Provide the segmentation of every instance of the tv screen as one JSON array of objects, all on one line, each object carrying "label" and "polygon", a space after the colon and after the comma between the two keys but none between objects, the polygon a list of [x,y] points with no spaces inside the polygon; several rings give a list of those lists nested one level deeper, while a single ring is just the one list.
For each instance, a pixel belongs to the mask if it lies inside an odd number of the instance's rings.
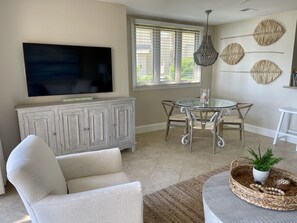
[{"label": "tv screen", "polygon": [[101,92],[113,92],[112,75],[111,48],[105,47],[74,46],[68,45],[38,44],[40,43],[23,43],[23,48],[26,76],[28,95],[33,96],[63,95],[68,94],[96,93]]}]

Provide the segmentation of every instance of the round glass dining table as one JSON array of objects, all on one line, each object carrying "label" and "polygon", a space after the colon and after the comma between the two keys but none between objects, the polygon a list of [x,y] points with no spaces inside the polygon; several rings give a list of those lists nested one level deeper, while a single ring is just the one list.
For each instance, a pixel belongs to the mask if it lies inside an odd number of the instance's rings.
[{"label": "round glass dining table", "polygon": [[[229,108],[236,106],[237,103],[233,101],[224,99],[210,98],[208,103],[204,103],[200,102],[200,98],[187,98],[181,99],[176,101],[176,106],[180,107],[182,112],[187,114],[188,122],[191,131],[187,130],[185,135],[181,139],[182,144],[188,144],[190,135],[192,137],[193,131],[192,133],[194,123],[196,123],[197,118],[195,114],[194,115],[195,111],[205,111],[213,113],[212,117],[208,120],[199,120],[202,122],[202,126],[207,126],[207,122],[212,123],[213,127],[211,130],[213,134],[213,153],[215,153],[217,144],[220,147],[224,147],[225,143],[223,138],[219,134],[218,127],[219,121],[224,111],[228,112]],[[190,147],[191,149],[191,144]]]},{"label": "round glass dining table", "polygon": [[197,109],[203,110],[207,109],[222,110],[226,108],[230,108],[235,106],[237,103],[233,101],[229,100],[222,99],[210,98],[208,103],[204,103],[200,102],[200,98],[184,98],[186,99],[181,99],[176,102],[176,105],[180,107],[182,107],[193,110],[199,110]]}]

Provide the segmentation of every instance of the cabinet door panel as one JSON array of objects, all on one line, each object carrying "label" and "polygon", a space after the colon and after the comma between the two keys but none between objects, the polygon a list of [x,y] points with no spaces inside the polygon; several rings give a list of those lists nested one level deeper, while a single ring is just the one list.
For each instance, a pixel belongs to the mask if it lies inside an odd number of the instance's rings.
[{"label": "cabinet door panel", "polygon": [[108,109],[105,107],[98,107],[94,108],[90,108],[87,110],[88,116],[88,120],[89,128],[88,126],[89,134],[89,145],[90,149],[102,148],[107,146],[109,142],[108,133]]},{"label": "cabinet door panel", "polygon": [[133,113],[131,104],[125,103],[126,104],[121,104],[113,105],[112,108],[113,112],[114,140],[115,142],[128,141],[132,139],[134,134],[133,131],[134,127],[132,127]]},{"label": "cabinet door panel", "polygon": [[59,155],[57,153],[57,145],[56,134],[57,136],[54,118],[54,112],[52,111],[40,111],[38,112],[33,112],[23,113],[22,115],[24,123],[23,128],[24,126],[24,138],[29,135],[36,135],[42,138],[49,146],[53,151],[55,155]]},{"label": "cabinet door panel", "polygon": [[85,134],[84,119],[84,113],[82,109],[70,109],[68,110],[60,110],[59,113],[60,117],[62,120],[62,127],[64,147],[64,153],[86,150]]},{"label": "cabinet door panel", "polygon": [[135,140],[134,99],[127,97],[119,97],[108,100],[102,100],[100,99],[87,102],[55,103],[48,103],[37,105],[24,105],[16,106],[18,117],[20,133],[22,141],[27,136],[31,134],[40,136],[50,147],[53,151],[55,155],[60,155],[91,150],[118,147],[121,149],[130,148],[134,151],[135,145]]}]

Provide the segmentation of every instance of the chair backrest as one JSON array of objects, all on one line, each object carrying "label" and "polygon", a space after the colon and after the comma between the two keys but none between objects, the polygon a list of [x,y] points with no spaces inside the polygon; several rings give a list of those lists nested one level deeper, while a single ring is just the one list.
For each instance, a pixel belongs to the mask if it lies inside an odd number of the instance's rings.
[{"label": "chair backrest", "polygon": [[51,150],[45,142],[40,138],[31,134],[19,144],[11,153],[7,162],[7,176],[10,182],[15,186],[31,217],[35,215],[30,206],[30,204],[41,199],[50,194],[58,195],[67,193],[66,181],[58,163]]},{"label": "chair backrest", "polygon": [[249,111],[253,105],[252,103],[237,103],[235,107],[232,108],[232,110],[236,110],[240,119],[243,120],[245,119]]},{"label": "chair backrest", "polygon": [[167,118],[168,118],[172,115],[173,111],[175,108],[175,102],[171,100],[162,100],[162,102],[161,102],[166,114]]},{"label": "chair backrest", "polygon": [[201,127],[201,129],[205,129],[208,123],[217,123],[216,120],[216,119],[218,116],[218,112],[215,110],[210,110],[212,109],[206,110],[207,109],[203,110],[198,110],[190,112],[188,111],[187,113],[188,121],[190,124],[191,126],[191,120],[195,122],[196,124],[199,123],[198,128]]}]

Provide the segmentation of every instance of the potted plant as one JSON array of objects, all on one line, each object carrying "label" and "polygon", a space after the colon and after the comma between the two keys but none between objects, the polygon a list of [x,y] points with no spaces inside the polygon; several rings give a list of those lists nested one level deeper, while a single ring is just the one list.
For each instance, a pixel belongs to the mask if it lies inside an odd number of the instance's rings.
[{"label": "potted plant", "polygon": [[246,159],[250,161],[253,165],[253,172],[254,182],[259,182],[263,185],[267,179],[268,179],[269,175],[270,168],[281,161],[284,158],[278,157],[274,157],[271,148],[268,148],[262,156],[260,149],[260,144],[258,147],[258,153],[256,153],[253,149],[249,148],[248,152],[252,155],[252,158],[247,157],[243,157]]}]

